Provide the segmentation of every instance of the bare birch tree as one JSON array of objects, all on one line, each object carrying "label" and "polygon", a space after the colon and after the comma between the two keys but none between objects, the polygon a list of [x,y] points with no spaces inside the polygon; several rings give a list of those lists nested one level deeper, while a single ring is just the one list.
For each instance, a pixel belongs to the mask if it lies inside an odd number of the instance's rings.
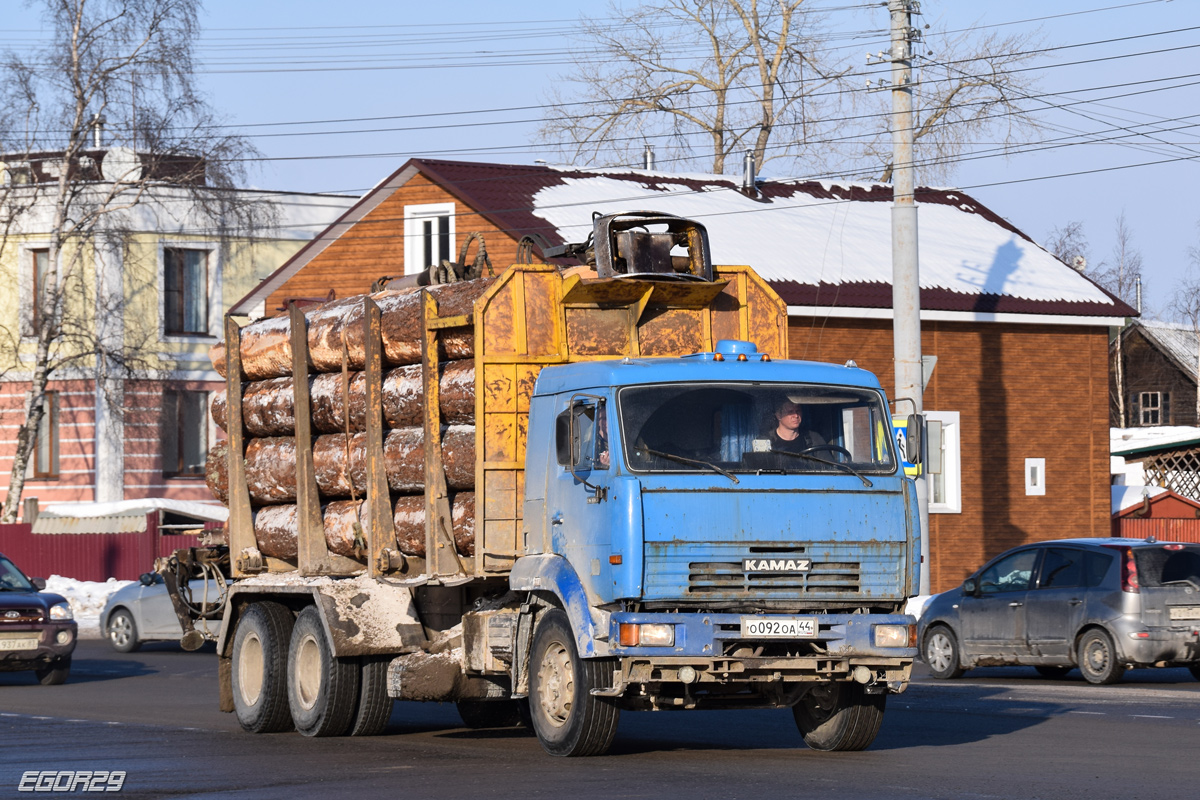
[{"label": "bare birch tree", "polygon": [[645,143],[657,143],[669,160],[702,162],[716,174],[725,173],[731,154],[751,149],[759,167],[779,158],[808,157],[810,139],[821,139],[832,125],[822,120],[838,114],[847,66],[821,50],[819,36],[822,20],[801,0],[662,0],[627,11],[611,4],[608,20],[583,19],[580,48],[572,71],[564,80],[578,91],[558,91],[555,101],[573,105],[552,107],[540,133],[544,141],[559,146],[569,158],[592,160],[607,158],[630,161]]},{"label": "bare birch tree", "polygon": [[1089,260],[1090,247],[1081,221],[1069,221],[1061,227],[1054,227],[1048,233],[1044,242],[1045,248],[1062,262],[1080,271],[1085,271]]},{"label": "bare birch tree", "polygon": [[[165,195],[187,203],[189,218],[221,230],[263,222],[263,213],[228,191],[244,175],[242,166],[254,151],[242,137],[224,132],[192,81],[199,0],[38,0],[53,37],[33,55],[8,54],[0,68],[0,146],[4,195],[0,217],[5,235],[0,250],[12,259],[17,237],[35,234],[48,242],[48,252],[16,327],[3,331],[4,361],[17,365],[28,383],[7,496],[0,514],[0,522],[14,522],[24,488],[26,472],[45,409],[48,381],[57,376],[87,376],[103,388],[145,366],[146,342],[123,322],[125,294],[121,279],[105,281],[98,268],[90,278],[89,268],[122,245],[133,214],[153,215]],[[104,142],[97,133],[106,122],[111,123]],[[109,398],[115,414],[122,412],[119,399]]]},{"label": "bare birch tree", "polygon": [[[561,77],[539,135],[571,160],[635,163],[642,146],[652,144],[677,166],[700,163],[717,175],[730,168],[730,155],[750,150],[759,167],[771,163],[809,175],[891,179],[891,146],[886,94],[866,91],[863,78],[879,71],[850,65],[848,51],[832,44],[836,37],[828,15],[803,0],[655,0],[628,10],[613,3],[605,19],[584,19],[572,71]],[[1037,34],[1007,36],[967,34],[938,41],[938,52],[920,61],[915,138],[922,181],[938,181],[949,175],[968,144],[985,135],[1001,137],[1000,151],[1006,151],[1038,127],[1032,112],[1033,73],[1015,69],[1035,57],[1031,49]]]}]

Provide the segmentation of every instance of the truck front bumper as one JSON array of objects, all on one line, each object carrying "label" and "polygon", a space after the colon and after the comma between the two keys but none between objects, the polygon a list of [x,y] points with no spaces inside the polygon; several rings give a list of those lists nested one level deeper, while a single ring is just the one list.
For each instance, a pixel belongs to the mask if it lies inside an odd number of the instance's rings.
[{"label": "truck front bumper", "polygon": [[[600,693],[620,695],[632,684],[678,684],[702,690],[735,685],[797,684],[835,680],[854,681],[865,685],[869,692],[900,692],[906,687],[917,650],[915,646],[915,619],[907,615],[764,615],[620,612],[612,614],[608,652],[619,659],[620,667],[613,689]],[[742,621],[792,620],[799,618],[812,621],[813,635],[800,638],[748,635]],[[671,646],[621,646],[621,625],[670,625],[674,634]],[[902,646],[882,646],[875,641],[878,626],[907,629]]]}]

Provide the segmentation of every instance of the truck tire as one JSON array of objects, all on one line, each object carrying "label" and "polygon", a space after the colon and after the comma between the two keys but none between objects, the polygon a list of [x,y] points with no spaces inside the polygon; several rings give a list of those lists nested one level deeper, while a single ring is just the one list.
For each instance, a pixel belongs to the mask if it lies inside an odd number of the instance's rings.
[{"label": "truck tire", "polygon": [[456,704],[459,715],[465,725],[470,729],[509,728],[516,727],[523,723],[517,699],[505,700],[460,700]]},{"label": "truck tire", "polygon": [[349,731],[349,736],[377,736],[385,730],[393,709],[393,698],[388,695],[387,676],[390,657],[370,656],[363,656],[360,665],[360,689],[355,717]]},{"label": "truck tire", "polygon": [[126,608],[119,608],[110,616],[107,626],[107,637],[115,652],[128,653],[137,651],[141,645],[137,635],[137,627],[131,613]]},{"label": "truck tire", "polygon": [[288,647],[295,619],[288,608],[275,601],[253,602],[242,614],[235,629],[231,661],[231,681],[235,714],[243,730],[254,733],[280,732],[293,729],[288,704],[286,682]]},{"label": "truck tire", "polygon": [[296,729],[308,737],[340,736],[347,733],[355,719],[360,687],[360,665],[357,659],[336,659],[326,638],[318,609],[309,605],[298,615],[292,632],[287,663],[287,688],[288,702]]},{"label": "truck tire", "polygon": [[555,609],[544,613],[538,624],[532,644],[529,667],[529,704],[534,731],[546,752],[555,756],[592,756],[605,754],[615,738],[620,711],[610,700],[592,695],[590,690],[610,686],[613,666],[611,661],[579,658],[568,617],[563,611]]},{"label": "truck tire", "polygon": [[798,728],[809,748],[820,751],[856,751],[865,749],[874,741],[882,723],[886,701],[886,694],[867,694],[861,684],[849,682],[830,682],[818,685],[808,692],[792,709]]}]

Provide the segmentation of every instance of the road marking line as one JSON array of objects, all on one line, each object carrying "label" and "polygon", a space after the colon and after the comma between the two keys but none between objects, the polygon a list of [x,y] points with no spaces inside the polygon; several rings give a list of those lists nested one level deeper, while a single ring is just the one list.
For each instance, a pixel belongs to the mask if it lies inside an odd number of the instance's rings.
[{"label": "road marking line", "polygon": [[1106,712],[1077,711],[1073,710],[1067,713],[1073,714],[1088,715],[1106,715]]},{"label": "road marking line", "polygon": [[1154,715],[1143,715],[1135,714],[1131,717],[1139,718],[1162,719],[1173,719],[1175,718],[1170,716]]}]

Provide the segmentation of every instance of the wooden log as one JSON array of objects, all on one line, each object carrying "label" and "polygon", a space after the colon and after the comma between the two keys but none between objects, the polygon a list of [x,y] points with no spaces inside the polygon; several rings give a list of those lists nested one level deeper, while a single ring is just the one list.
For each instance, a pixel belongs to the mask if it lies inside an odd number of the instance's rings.
[{"label": "wooden log", "polygon": [[[404,554],[419,557],[426,557],[425,502],[423,495],[397,497],[394,509],[394,521],[398,549]],[[461,556],[474,556],[475,527],[475,492],[459,492],[454,497],[452,508],[453,535],[456,549]]]},{"label": "wooden log", "polygon": [[[356,371],[364,368],[362,296],[333,300],[306,313],[311,364],[316,372],[340,372],[343,362],[343,336],[347,352],[349,368]],[[393,366],[420,363],[420,346],[423,324],[421,292],[413,289],[380,291],[371,296],[382,312],[383,361]],[[242,375],[250,381],[291,375],[290,323],[286,315],[252,322],[241,330]],[[437,298],[441,317],[471,315],[474,303],[496,280],[489,278],[429,287],[429,291]],[[467,327],[446,329],[439,337],[439,360],[471,359],[474,354],[474,331],[470,322]],[[209,350],[214,367],[223,377],[226,369],[223,343]]]},{"label": "wooden log", "polygon": [[[261,437],[292,435],[295,429],[292,377],[246,383],[244,391],[243,406],[243,423],[251,436]],[[385,377],[383,388],[383,407],[385,422],[391,428],[421,425],[423,396],[419,364],[393,368]],[[439,395],[442,419],[446,424],[474,424],[474,364],[471,359],[442,363]],[[321,433],[339,433],[345,430],[342,378],[341,373],[323,373],[310,379],[311,419],[314,429]],[[350,426],[352,433],[365,430],[366,396],[365,373],[353,372],[350,384]],[[211,414],[215,423],[224,430],[228,413],[225,392],[220,390],[213,395]]]},{"label": "wooden log", "polygon": [[[299,524],[298,507],[294,504],[259,507],[253,514],[255,536],[258,549],[265,556],[290,560],[297,558],[298,550],[298,528]],[[322,517],[325,541],[330,551],[338,555],[363,560],[366,549],[356,552],[355,543],[356,536],[355,523],[364,528],[368,523],[369,506],[360,500],[356,501],[334,501],[322,507]]]},{"label": "wooden log", "polygon": [[[257,505],[296,503],[296,461],[295,440],[291,437],[249,438],[246,448],[246,474],[250,499]],[[349,437],[349,460],[345,434],[328,434],[317,437],[313,444],[313,464],[318,490],[324,500],[350,498],[353,493],[357,499],[365,496],[367,483],[366,460],[366,433],[356,433]],[[384,443],[384,458],[389,487],[394,492],[407,494],[424,492],[423,453],[423,431],[419,428],[402,428],[389,431]],[[453,490],[474,490],[475,427],[449,426],[442,436],[442,449],[447,485]],[[219,499],[227,491],[228,479],[222,460],[213,456],[224,452],[219,445],[212,448],[206,473],[210,488]]]},{"label": "wooden log", "polygon": [[229,482],[227,453],[228,455],[228,440],[219,440],[210,448],[207,456],[205,473],[206,483],[213,496],[223,504],[228,506],[228,490]]}]

